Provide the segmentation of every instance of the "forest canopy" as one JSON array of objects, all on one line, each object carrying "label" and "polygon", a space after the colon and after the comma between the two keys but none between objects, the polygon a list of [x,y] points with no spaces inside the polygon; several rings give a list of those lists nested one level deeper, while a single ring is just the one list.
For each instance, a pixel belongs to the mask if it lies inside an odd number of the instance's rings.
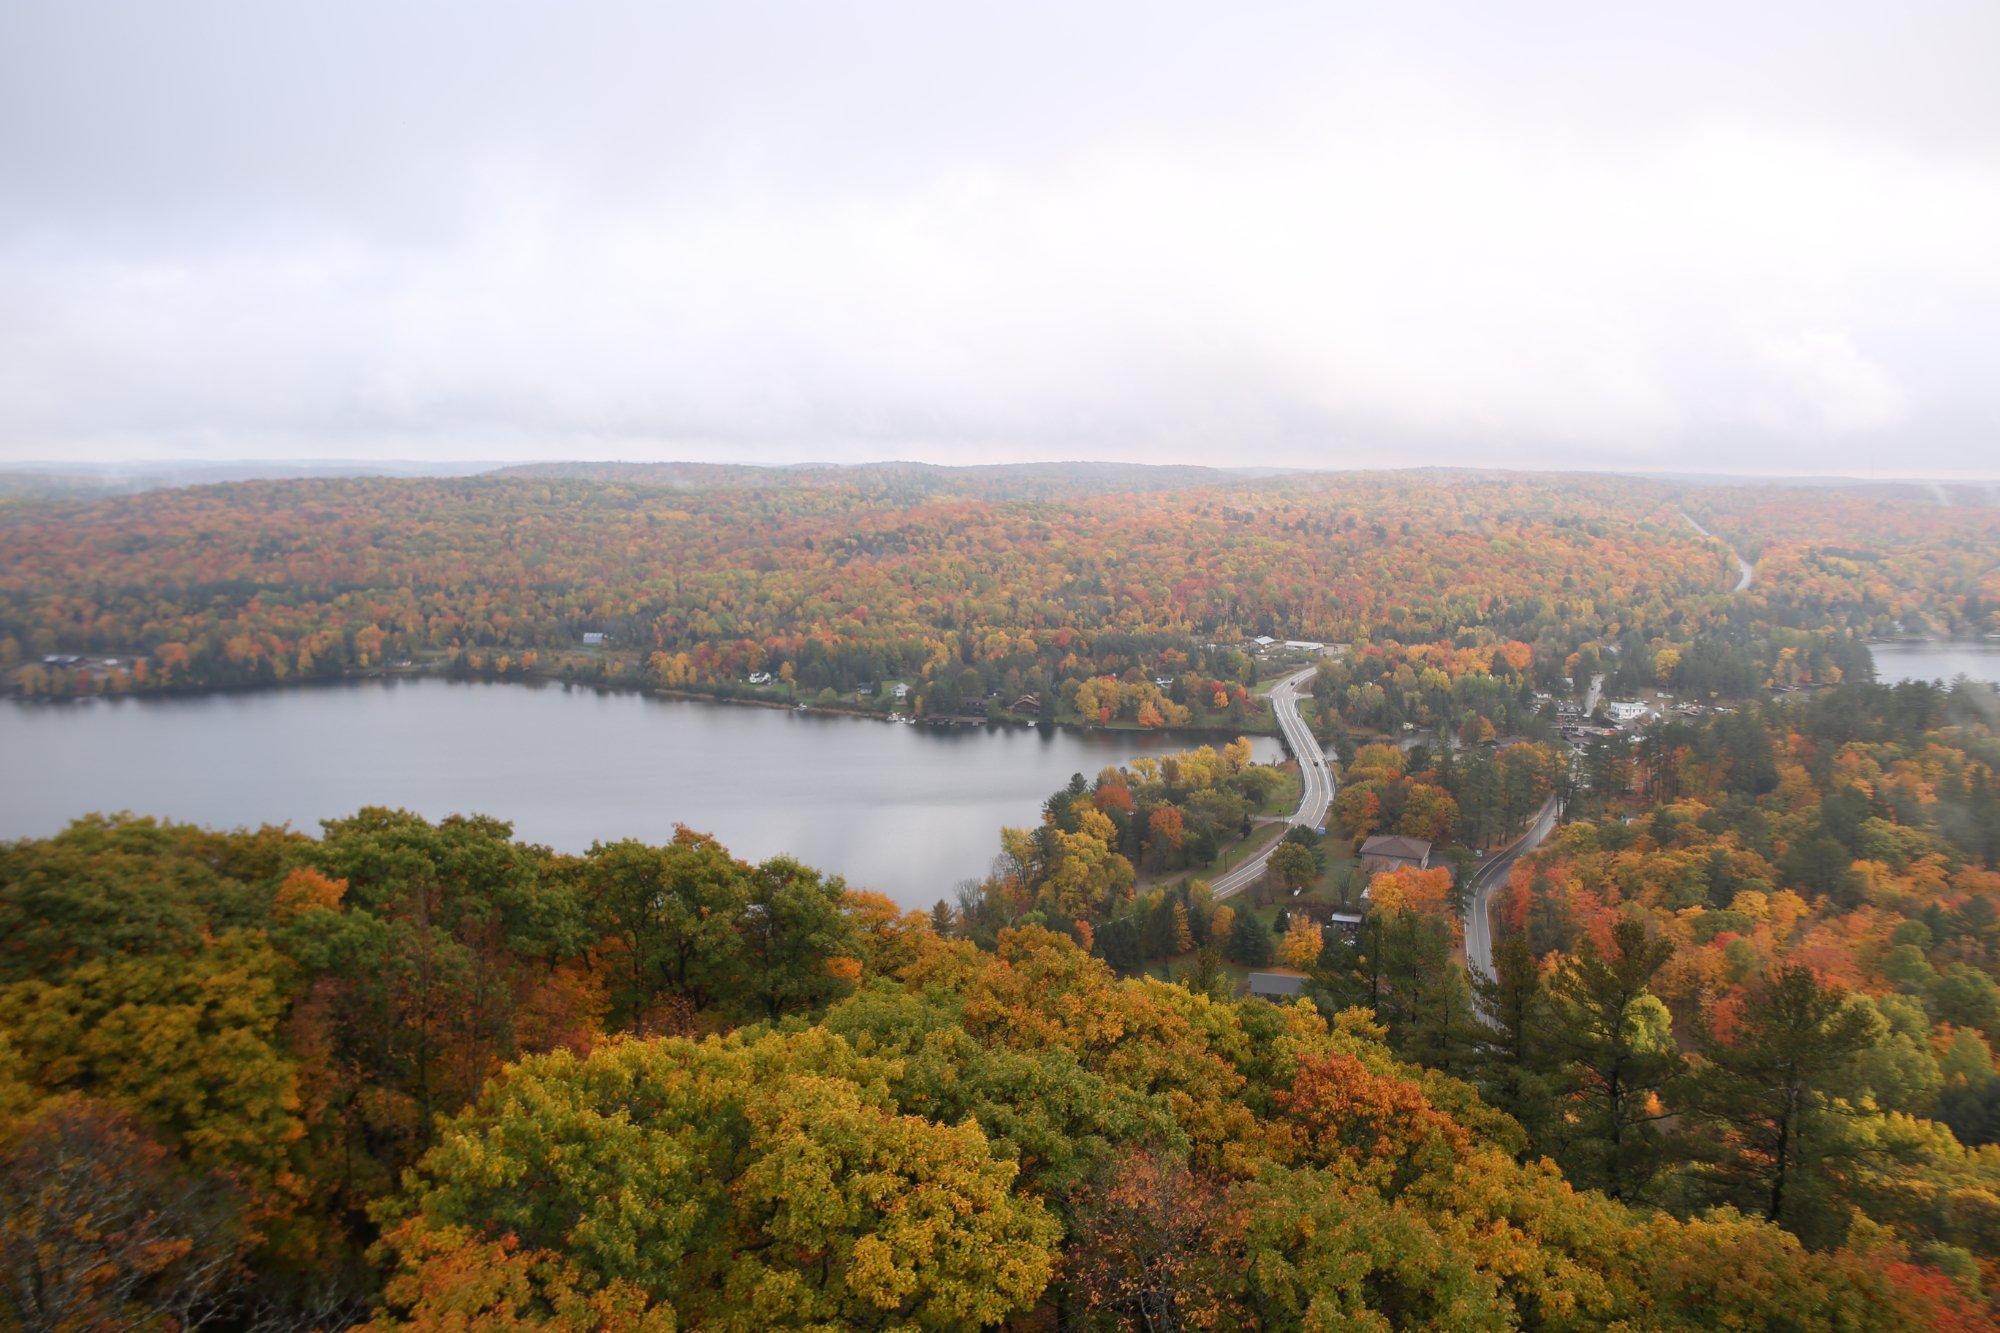
[{"label": "forest canopy", "polygon": [[0,1218],[6,1303],[22,1323],[373,1318],[376,1327],[555,1324],[599,1328],[842,1326],[961,1327],[1065,1310],[1071,1320],[1281,1328],[1363,1322],[1713,1327],[1717,1318],[1814,1326],[1933,1327],[1967,1309],[1967,1292],[1880,1228],[1820,1249],[1730,1207],[1680,1219],[1568,1184],[1467,1081],[1399,1060],[1367,1013],[1242,1001],[1156,980],[1122,979],[1067,938],[1032,926],[1004,930],[989,951],[786,859],[748,866],[693,832],[660,847],[618,842],[568,857],[512,840],[504,823],[365,810],[311,837],[275,830],[223,834],[135,819],[81,821],[60,836],[0,847]]}]

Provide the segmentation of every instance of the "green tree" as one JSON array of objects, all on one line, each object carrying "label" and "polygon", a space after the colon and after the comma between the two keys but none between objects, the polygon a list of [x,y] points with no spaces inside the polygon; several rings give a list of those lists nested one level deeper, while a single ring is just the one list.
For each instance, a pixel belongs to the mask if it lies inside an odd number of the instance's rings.
[{"label": "green tree", "polygon": [[1765,977],[1744,1006],[1741,1027],[1729,1039],[1708,1041],[1692,1089],[1698,1116],[1717,1130],[1706,1173],[1722,1200],[1747,1205],[1795,1231],[1812,1231],[1806,1220],[1822,1200],[1822,1169],[1834,1138],[1826,1121],[1842,1098],[1855,1093],[1850,1080],[1854,1058],[1868,1046],[1872,1035],[1868,1013],[1846,1004],[1842,992],[1821,985],[1808,967],[1787,963]]},{"label": "green tree", "polygon": [[706,1007],[741,983],[745,959],[738,927],[750,902],[750,877],[714,839],[679,828],[670,844],[654,847],[631,840],[593,845],[583,861],[582,889],[592,927],[599,934],[606,967],[612,978],[610,1020],[619,1028],[633,1028],[665,996],[681,996],[697,1007]]},{"label": "green tree", "polygon": [[1663,1163],[1659,1124],[1669,1114],[1660,1097],[1684,1072],[1666,1009],[1650,989],[1651,979],[1672,955],[1672,942],[1648,938],[1644,924],[1626,918],[1613,926],[1611,948],[1602,952],[1587,935],[1548,982],[1550,1048],[1559,1060],[1555,1091],[1573,1107],[1557,1156],[1572,1179],[1624,1200],[1639,1199]]},{"label": "green tree", "polygon": [[1274,939],[1271,930],[1260,920],[1255,912],[1245,908],[1237,912],[1224,946],[1224,953],[1231,960],[1246,967],[1260,967],[1269,965],[1273,955]]},{"label": "green tree", "polygon": [[751,876],[751,889],[741,928],[745,958],[744,996],[754,1001],[764,1015],[774,1018],[788,1011],[823,1005],[847,993],[850,984],[828,966],[832,960],[853,957],[856,947],[851,924],[840,903],[846,886],[839,877],[826,877],[790,857],[775,857],[756,867]]},{"label": "green tree", "polygon": [[1474,978],[1479,1015],[1473,1030],[1475,1078],[1485,1100],[1514,1117],[1538,1143],[1547,1131],[1551,1110],[1546,1054],[1546,1001],[1539,967],[1524,935],[1517,933],[1505,936],[1493,950],[1494,976]]},{"label": "green tree", "polygon": [[1316,882],[1321,867],[1310,849],[1292,841],[1281,841],[1271,854],[1269,864],[1270,870],[1282,887],[1288,891],[1302,890]]},{"label": "green tree", "polygon": [[1371,969],[1375,984],[1374,1005],[1378,1019],[1388,1028],[1391,1047],[1403,1058],[1433,1069],[1457,1070],[1465,1064],[1472,1023],[1471,992],[1465,969],[1453,961],[1453,928],[1450,920],[1429,912],[1377,909],[1369,914],[1375,926],[1368,943],[1375,955]]}]

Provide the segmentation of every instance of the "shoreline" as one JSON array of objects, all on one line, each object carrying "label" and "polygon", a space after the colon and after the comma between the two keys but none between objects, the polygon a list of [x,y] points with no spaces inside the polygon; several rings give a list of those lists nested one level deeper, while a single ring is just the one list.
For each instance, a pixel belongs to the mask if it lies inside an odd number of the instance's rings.
[{"label": "shoreline", "polygon": [[1878,647],[1986,648],[2000,649],[2000,634],[1968,639],[1927,636],[1887,639],[1863,639],[1863,645],[1871,649]]},{"label": "shoreline", "polygon": [[[516,685],[537,688],[579,689],[719,705],[734,706],[890,723],[889,715],[856,707],[831,707],[805,701],[787,701],[754,696],[719,694],[639,684],[573,680],[543,674],[503,676],[487,673],[456,673],[419,668],[373,668],[328,676],[255,683],[151,687],[123,692],[30,696],[12,690],[4,696],[12,704],[36,707],[84,706],[103,701],[185,700],[355,685],[366,682],[393,683],[401,681],[437,680],[452,684]],[[1063,720],[957,717],[895,724],[934,730],[1050,728],[1099,734],[1161,734],[1229,740],[1242,736],[1277,737],[1277,730],[1259,726],[1229,727],[1199,724],[1146,728],[1131,724],[1102,724]]]}]

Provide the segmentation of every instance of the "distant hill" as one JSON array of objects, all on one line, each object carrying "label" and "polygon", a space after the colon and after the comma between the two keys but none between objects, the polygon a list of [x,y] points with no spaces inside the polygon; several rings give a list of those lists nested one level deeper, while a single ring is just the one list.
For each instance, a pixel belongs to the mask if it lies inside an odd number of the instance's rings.
[{"label": "distant hill", "polygon": [[681,462],[604,462],[533,463],[497,469],[494,475],[579,479],[606,483],[700,491],[843,487],[900,499],[960,494],[988,498],[1053,498],[1085,494],[1177,491],[1212,485],[1227,485],[1284,474],[1285,468],[1224,469],[1184,465],[1157,465],[1105,462],[1058,462],[954,466],[902,461],[848,465],[810,464],[775,466]]},{"label": "distant hill", "polygon": [[137,493],[151,490],[258,480],[286,480],[333,477],[446,477],[488,473],[497,465],[491,461],[357,460],[251,460],[218,461],[172,460],[157,462],[105,463],[24,463],[0,467],[0,497],[83,497]]}]

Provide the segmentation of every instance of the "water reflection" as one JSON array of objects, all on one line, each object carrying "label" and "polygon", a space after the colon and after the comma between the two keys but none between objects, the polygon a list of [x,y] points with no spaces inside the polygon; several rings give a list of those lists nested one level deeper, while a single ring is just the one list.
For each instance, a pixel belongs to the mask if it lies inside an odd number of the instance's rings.
[{"label": "water reflection", "polygon": [[[677,822],[711,832],[751,860],[785,851],[922,908],[988,868],[1001,824],[1032,822],[1047,794],[1076,773],[1207,740],[1161,733],[1083,732],[1045,728],[933,728],[562,686],[456,682],[428,678],[327,684],[280,691],[0,708],[0,836],[46,835],[86,811],[125,809],[217,826],[285,822],[304,829],[367,804],[405,806],[431,817],[475,811],[511,820],[518,835],[568,851],[620,836],[664,840]],[[1258,739],[1259,758],[1279,757],[1276,740]]]}]

